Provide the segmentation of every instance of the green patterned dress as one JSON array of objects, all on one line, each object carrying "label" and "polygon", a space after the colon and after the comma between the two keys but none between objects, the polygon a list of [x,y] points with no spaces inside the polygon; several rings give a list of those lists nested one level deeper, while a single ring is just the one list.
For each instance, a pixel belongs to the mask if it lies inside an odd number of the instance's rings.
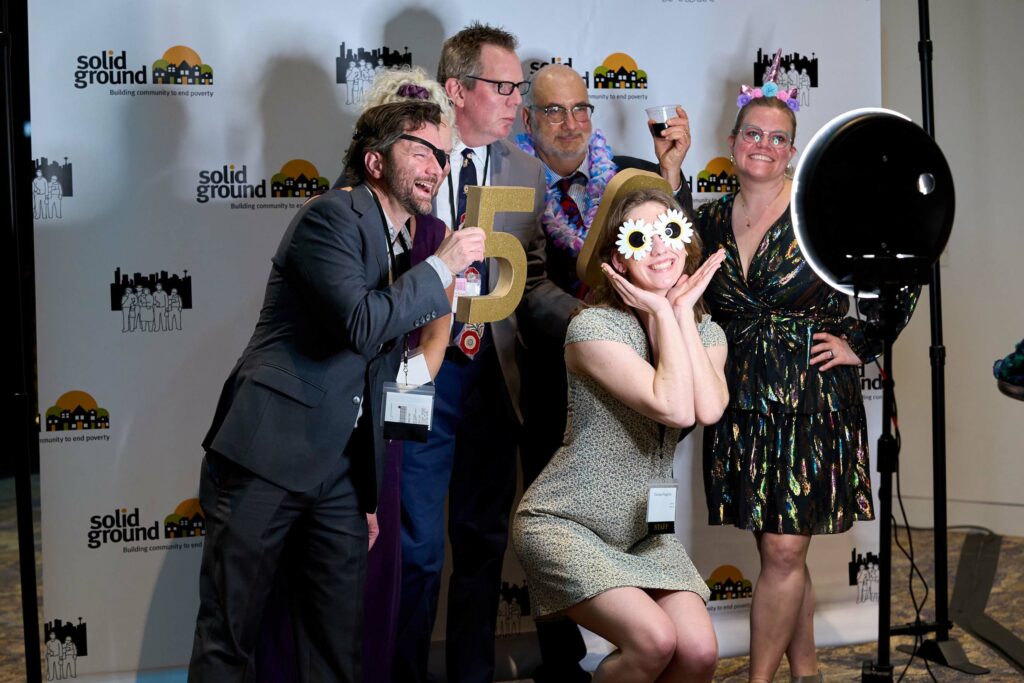
[{"label": "green patterned dress", "polygon": [[[882,344],[868,335],[862,322],[848,315],[849,298],[830,287],[816,275],[801,254],[792,225],[789,209],[770,227],[753,256],[746,281],[731,224],[734,194],[699,207],[697,225],[707,255],[722,247],[728,256],[705,293],[705,300],[730,343],[726,371],[730,395],[729,406],[719,423],[704,430],[704,481],[710,524],[731,524],[747,530],[791,534],[839,533],[848,530],[855,520],[874,519],[870,478],[868,433],[857,366],[838,366],[821,373],[809,361],[813,333],[821,331],[843,337],[864,362],[878,355]],[[920,289],[905,292],[901,304],[906,325]]]},{"label": "green patterned dress", "polygon": [[[710,592],[675,534],[648,534],[646,515],[648,483],[671,476],[674,453],[681,431],[666,427],[623,404],[591,377],[568,373],[569,414],[564,443],[524,495],[515,514],[512,529],[512,543],[527,576],[534,618],[550,616],[609,589],[625,586],[694,592],[707,602]],[[611,308],[595,307],[582,310],[570,323],[565,344],[594,340],[611,340],[628,346],[644,359],[650,361],[646,332],[632,313]],[[705,347],[725,344],[721,328],[706,316],[697,326]]]}]

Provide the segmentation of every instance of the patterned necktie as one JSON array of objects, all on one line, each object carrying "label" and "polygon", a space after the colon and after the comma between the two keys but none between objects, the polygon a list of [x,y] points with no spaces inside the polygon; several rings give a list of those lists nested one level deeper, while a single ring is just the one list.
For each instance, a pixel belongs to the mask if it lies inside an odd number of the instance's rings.
[{"label": "patterned necktie", "polygon": [[[556,188],[559,193],[559,204],[568,221],[582,237],[586,235],[586,227],[578,206],[576,202],[569,193],[569,189],[577,179],[586,177],[578,171],[567,177],[561,178],[556,184]],[[575,268],[575,258],[572,257],[567,269],[567,283],[563,286],[578,299],[583,300],[590,289],[576,277]],[[549,263],[553,260],[549,258]]]},{"label": "patterned necktie", "polygon": [[568,177],[562,178],[556,184],[560,197],[559,202],[562,210],[571,224],[582,234],[585,229],[583,218],[576,202],[569,193],[569,189],[577,178],[582,175],[577,172]]},{"label": "patterned necktie", "polygon": [[[460,228],[464,224],[467,201],[466,187],[475,186],[479,184],[476,166],[474,162],[474,150],[467,148],[462,151],[463,159],[459,177],[456,229]],[[475,324],[471,323],[463,324],[456,321],[453,326],[452,334],[453,344],[459,348],[465,355],[471,359],[479,352],[486,331],[484,324]],[[475,262],[461,275],[469,281],[479,283],[480,295],[487,292],[487,272],[484,262]]]},{"label": "patterned necktie", "polygon": [[461,226],[465,218],[465,214],[467,199],[466,188],[469,186],[475,186],[479,184],[477,176],[477,170],[474,161],[474,150],[467,148],[462,151],[463,160],[460,171],[457,198],[458,198],[457,211],[457,216],[453,218],[453,228],[456,229]]}]

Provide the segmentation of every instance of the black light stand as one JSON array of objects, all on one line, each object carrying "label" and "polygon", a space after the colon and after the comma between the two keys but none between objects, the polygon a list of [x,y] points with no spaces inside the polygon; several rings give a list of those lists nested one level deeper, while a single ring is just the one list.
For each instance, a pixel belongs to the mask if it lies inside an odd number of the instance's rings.
[{"label": "black light stand", "polygon": [[[946,352],[943,343],[940,266],[937,260],[932,266],[929,287],[929,303],[931,330],[930,356],[932,389],[931,395],[933,456],[932,461],[933,476],[934,578],[935,623],[908,624],[888,630],[891,635],[920,635],[935,632],[935,639],[925,639],[917,649],[911,646],[898,646],[899,650],[969,674],[988,674],[988,669],[970,663],[960,643],[949,636],[950,622],[948,604],[948,574],[945,393],[944,370]],[[921,70],[922,108],[922,129],[934,139],[934,106],[932,86],[932,59],[933,47],[930,38],[929,0],[918,0],[919,18],[919,55]],[[890,491],[881,498],[891,506]],[[890,538],[889,533],[883,533],[882,539]],[[882,524],[888,524],[889,519],[887,514]]]},{"label": "black light stand", "polygon": [[[931,57],[928,0],[919,0],[920,53],[924,127],[918,127],[907,117],[891,110],[867,108],[850,111],[833,119],[813,136],[798,164],[793,185],[793,222],[800,248],[815,272],[835,289],[858,298],[879,298],[882,328],[875,328],[884,343],[883,428],[878,447],[880,526],[880,586],[878,659],[863,666],[863,681],[892,680],[890,636],[937,634],[917,648],[898,648],[925,659],[971,674],[987,673],[987,669],[971,664],[957,641],[950,639],[946,505],[945,400],[939,259],[951,232],[955,207],[955,192],[951,170],[934,139]],[[898,472],[898,442],[892,435],[894,408],[891,348],[903,318],[900,287],[930,284],[933,468],[936,622],[891,627],[892,475]],[[875,197],[875,221],[862,221],[863,196]]]},{"label": "black light stand", "polygon": [[35,538],[33,527],[31,477],[33,463],[38,462],[38,438],[35,420],[37,414],[34,375],[35,322],[34,313],[34,267],[29,175],[31,152],[27,129],[30,119],[28,73],[28,30],[27,1],[14,0],[0,4],[0,118],[2,125],[0,144],[3,160],[0,181],[5,187],[0,203],[7,222],[4,238],[4,291],[16,296],[16,333],[13,340],[17,351],[6,363],[4,414],[11,416],[16,484],[16,501],[25,657],[25,680],[34,683],[42,680],[36,577]]},{"label": "black light stand", "polygon": [[[877,469],[880,474],[879,497],[879,597],[878,658],[864,664],[862,674],[863,681],[892,681],[894,671],[890,660],[893,476],[899,469],[899,442],[893,435],[895,407],[892,347],[907,314],[907,288],[927,284],[951,231],[955,207],[955,191],[949,166],[933,138],[901,113],[881,109],[858,109],[838,116],[817,132],[809,143],[794,175],[794,227],[801,250],[815,272],[834,288],[855,298],[874,301],[868,308],[872,338],[881,340],[884,360],[882,434],[878,442]],[[877,220],[864,222],[856,211],[865,196],[876,197]],[[848,181],[852,176],[863,180],[855,185]]]},{"label": "black light stand", "polygon": [[877,660],[863,663],[861,681],[893,681],[893,667],[890,660],[890,643],[889,638],[891,619],[891,562],[892,510],[892,478],[898,467],[899,444],[892,433],[892,419],[895,396],[892,369],[892,346],[898,331],[894,326],[898,321],[898,311],[892,310],[896,300],[895,292],[882,292],[881,297],[883,352],[882,404],[882,432],[879,438],[876,457],[877,469],[880,474],[878,495],[879,501],[880,542],[879,547],[879,570],[878,651]]}]

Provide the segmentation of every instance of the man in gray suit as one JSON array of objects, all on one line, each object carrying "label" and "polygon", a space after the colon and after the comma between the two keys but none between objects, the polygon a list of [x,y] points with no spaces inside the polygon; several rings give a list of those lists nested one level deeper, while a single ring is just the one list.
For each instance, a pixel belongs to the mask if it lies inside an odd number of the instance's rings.
[{"label": "man in gray suit", "polygon": [[219,682],[253,680],[253,650],[266,600],[287,536],[292,608],[301,680],[360,682],[360,627],[367,546],[373,543],[377,489],[381,476],[384,441],[378,425],[384,381],[395,380],[404,334],[451,310],[445,290],[454,274],[483,257],[484,233],[476,227],[448,236],[429,259],[409,269],[405,256],[411,247],[407,226],[410,216],[430,212],[432,196],[448,170],[448,158],[441,149],[440,109],[433,103],[415,101],[374,107],[360,116],[345,162],[351,190],[333,190],[306,203],[289,225],[274,257],[261,313],[252,338],[225,383],[210,430],[203,443],[206,453],[200,480],[200,500],[206,516],[207,531],[200,578],[200,601],[189,680]]},{"label": "man in gray suit", "polygon": [[[431,434],[426,444],[405,443],[402,465],[402,589],[393,677],[404,682],[424,681],[444,559],[444,502],[448,493],[449,538],[452,550],[452,574],[448,592],[446,669],[448,682],[457,683],[493,681],[494,641],[503,560],[516,481],[515,458],[520,430],[518,316],[476,328],[458,325],[436,381],[437,400]],[[516,37],[500,29],[475,23],[445,41],[438,68],[438,81],[444,86],[455,110],[459,142],[453,150],[453,172],[438,194],[437,216],[457,229],[464,210],[465,185],[521,186],[535,188],[534,212],[497,215],[493,229],[516,235],[527,253],[527,283],[518,315],[564,338],[568,319],[580,303],[553,284],[546,276],[544,237],[539,221],[544,199],[544,176],[539,162],[506,141],[528,87],[516,52]],[[498,271],[479,262],[463,273],[455,290],[473,294],[497,282]]]}]

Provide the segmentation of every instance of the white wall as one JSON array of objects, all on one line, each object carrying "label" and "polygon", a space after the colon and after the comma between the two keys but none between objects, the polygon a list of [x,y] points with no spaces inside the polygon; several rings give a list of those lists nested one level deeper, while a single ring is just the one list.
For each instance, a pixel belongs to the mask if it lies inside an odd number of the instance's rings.
[{"label": "white wall", "polygon": [[[1024,535],[1024,404],[999,393],[992,375],[992,361],[1007,354],[1024,334],[1024,203],[1020,169],[1024,160],[1024,81],[1019,70],[1024,61],[1024,4],[1018,0],[935,0],[931,1],[931,35],[935,48],[933,63],[936,137],[950,164],[956,184],[956,221],[941,271],[946,368],[948,524],[980,524],[1004,534]],[[912,525],[932,525],[932,458],[928,303],[927,289],[914,319],[897,342],[893,363],[903,442],[901,457],[902,489]],[[921,122],[917,3],[910,0],[882,0],[882,105],[902,112]]]}]

